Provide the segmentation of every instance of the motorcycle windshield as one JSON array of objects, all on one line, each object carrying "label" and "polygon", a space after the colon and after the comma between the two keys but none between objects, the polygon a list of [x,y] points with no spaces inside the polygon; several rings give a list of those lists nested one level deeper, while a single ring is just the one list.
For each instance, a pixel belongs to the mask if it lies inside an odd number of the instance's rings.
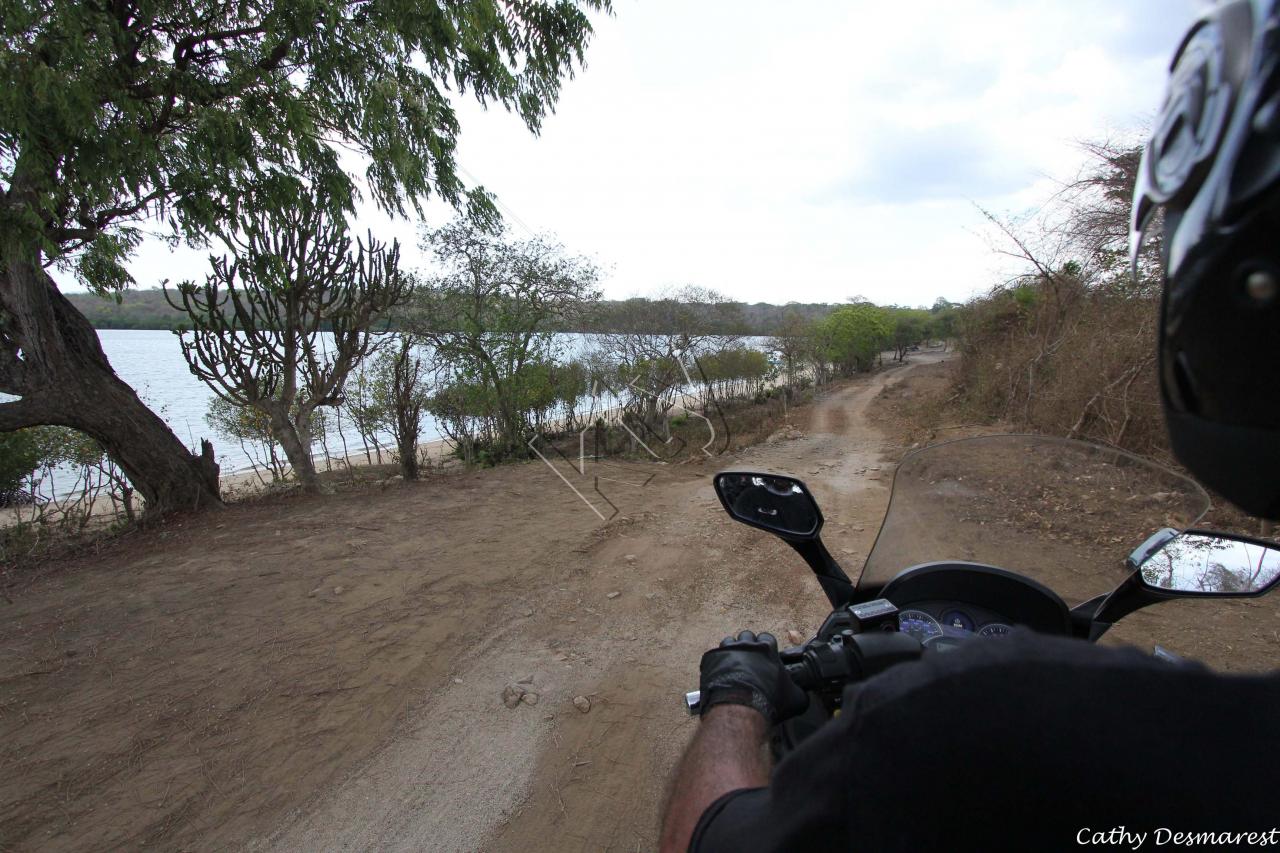
[{"label": "motorcycle windshield", "polygon": [[955,560],[982,563],[1014,571],[1050,587],[1072,606],[1111,589],[1126,575],[1124,559],[1155,531],[1167,527],[1181,530],[1194,524],[1211,507],[1208,495],[1197,483],[1171,470],[1116,449],[1065,439],[1022,434],[954,440],[909,453],[896,468],[888,511],[859,581],[859,588],[880,587],[904,569],[927,562]]}]

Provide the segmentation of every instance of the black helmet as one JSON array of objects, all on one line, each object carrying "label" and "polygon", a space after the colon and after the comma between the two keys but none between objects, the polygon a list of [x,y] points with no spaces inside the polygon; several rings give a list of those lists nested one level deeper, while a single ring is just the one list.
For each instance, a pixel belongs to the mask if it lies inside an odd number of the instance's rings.
[{"label": "black helmet", "polygon": [[1183,40],[1174,57],[1166,96],[1139,170],[1132,212],[1131,260],[1136,271],[1142,239],[1158,207],[1164,211],[1161,251],[1165,269],[1159,340],[1160,386],[1173,452],[1196,477],[1247,512],[1270,519],[1280,518],[1280,23],[1275,0],[1229,0],[1204,13]]}]

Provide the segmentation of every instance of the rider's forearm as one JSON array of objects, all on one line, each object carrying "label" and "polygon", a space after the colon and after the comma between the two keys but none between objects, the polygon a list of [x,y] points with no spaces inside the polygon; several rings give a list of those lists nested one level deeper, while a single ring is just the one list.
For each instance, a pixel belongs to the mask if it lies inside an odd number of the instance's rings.
[{"label": "rider's forearm", "polygon": [[696,733],[677,770],[664,817],[661,850],[665,853],[687,850],[691,836],[703,812],[720,797],[733,790],[765,786],[768,782],[769,762],[765,748],[766,721],[760,713],[749,707],[727,704],[714,707],[703,716]]}]

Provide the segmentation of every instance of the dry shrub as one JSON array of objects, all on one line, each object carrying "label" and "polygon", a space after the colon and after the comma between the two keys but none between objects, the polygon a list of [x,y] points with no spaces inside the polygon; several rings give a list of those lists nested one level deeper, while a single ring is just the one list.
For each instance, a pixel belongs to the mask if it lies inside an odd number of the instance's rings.
[{"label": "dry shrub", "polygon": [[1025,278],[970,303],[962,312],[959,345],[962,357],[958,380],[962,399],[974,417],[1001,420],[1028,431],[1069,436],[1117,446],[1147,456],[1169,460],[1169,452],[1160,410],[1155,368],[1157,303],[1152,294],[1086,286],[1080,279],[1069,274]]}]

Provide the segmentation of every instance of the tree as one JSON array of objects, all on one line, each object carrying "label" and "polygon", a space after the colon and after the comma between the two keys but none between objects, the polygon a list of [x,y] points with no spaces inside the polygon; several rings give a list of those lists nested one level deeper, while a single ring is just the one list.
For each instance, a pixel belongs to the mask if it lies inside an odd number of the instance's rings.
[{"label": "tree", "polygon": [[795,385],[799,367],[812,349],[812,337],[814,322],[793,310],[787,310],[772,343],[782,359],[788,387]]},{"label": "tree", "polygon": [[192,328],[177,332],[190,371],[231,403],[256,409],[267,415],[272,435],[281,446],[297,479],[307,490],[320,486],[311,453],[313,414],[318,407],[339,405],[346,378],[374,342],[370,329],[373,319],[405,301],[409,292],[408,278],[399,271],[399,243],[388,246],[369,236],[352,250],[344,217],[330,215],[322,203],[305,195],[284,210],[259,212],[242,218],[240,233],[227,236],[235,255],[210,258],[212,269],[202,286],[189,281],[179,284],[174,305],[185,311]]},{"label": "tree", "polygon": [[917,345],[926,337],[931,317],[930,313],[921,309],[895,308],[889,310],[893,329],[891,338],[895,353],[895,360],[901,362],[910,348]]},{"label": "tree", "polygon": [[[584,258],[568,256],[562,246],[543,236],[517,242],[467,221],[459,220],[425,234],[425,245],[432,250],[443,271],[420,288],[406,322],[416,337],[433,347],[435,361],[451,366],[454,389],[449,400],[489,398],[495,427],[493,451],[499,456],[524,455],[535,366],[556,360],[555,329],[580,320],[588,304],[598,299],[596,266]],[[455,407],[448,410],[480,414]],[[483,387],[462,392],[467,385]]]},{"label": "tree", "polygon": [[609,383],[612,391],[622,397],[625,407],[646,429],[657,429],[674,405],[672,390],[681,388],[690,380],[697,381],[697,360],[714,352],[737,345],[742,307],[712,289],[690,285],[665,291],[658,299],[633,298],[612,312],[609,329],[598,337],[601,359],[613,367]]},{"label": "tree", "polygon": [[370,197],[382,208],[401,215],[432,193],[478,214],[494,211],[487,194],[460,181],[453,156],[459,127],[448,88],[516,112],[534,133],[558,96],[561,79],[579,67],[592,30],[584,10],[608,9],[608,0],[502,3],[493,0],[448,0],[427,4],[326,0],[48,3],[41,0],[10,0],[0,19],[0,193],[0,391],[20,398],[0,405],[0,430],[59,423],[90,433],[121,465],[154,513],[218,504],[217,470],[209,444],[196,458],[114,373],[90,325],[59,291],[46,269],[55,264],[101,295],[118,294],[133,283],[125,266],[148,221],[170,239],[198,244],[232,226],[248,205],[285,205],[303,183],[327,187],[336,207],[350,207],[355,185],[340,163],[339,146],[363,156]]},{"label": "tree", "polygon": [[834,311],[821,322],[823,343],[827,357],[846,375],[870,369],[876,357],[889,342],[892,329],[886,310],[867,302],[859,302],[842,306]]},{"label": "tree", "polygon": [[392,345],[379,353],[374,366],[373,398],[397,444],[397,460],[404,480],[417,480],[419,473],[418,445],[421,432],[421,414],[429,398],[426,382],[426,368],[419,353],[415,351],[412,338],[402,334],[396,336]]},{"label": "tree", "polygon": [[[208,400],[205,417],[206,422],[223,437],[238,443],[245,456],[250,459],[253,471],[263,485],[268,484],[259,471],[259,467],[265,467],[273,482],[283,480],[288,472],[287,459],[281,456],[280,447],[272,430],[269,416],[259,409],[238,404],[229,399],[215,395]],[[313,412],[309,428],[312,435],[321,434],[328,426],[321,410]]]}]

